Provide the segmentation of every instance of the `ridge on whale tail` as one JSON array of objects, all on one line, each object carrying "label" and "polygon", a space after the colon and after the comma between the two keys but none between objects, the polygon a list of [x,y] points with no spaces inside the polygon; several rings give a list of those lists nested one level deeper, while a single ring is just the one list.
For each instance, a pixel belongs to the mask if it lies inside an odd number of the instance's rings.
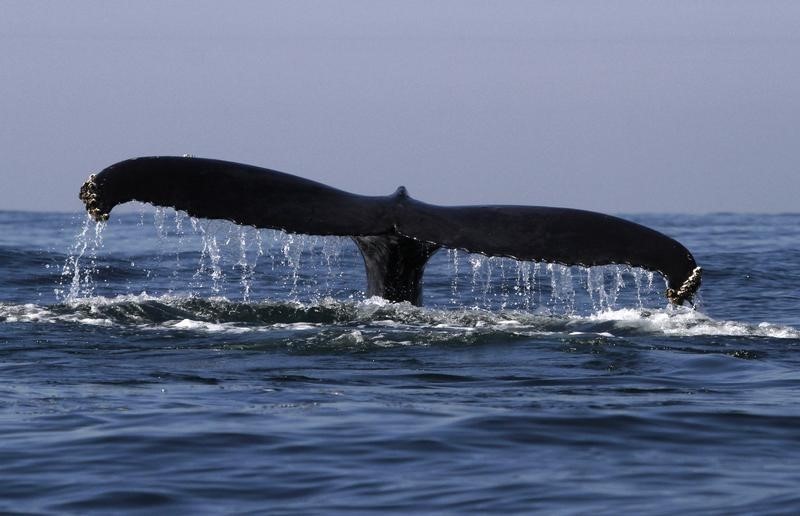
[{"label": "ridge on whale tail", "polygon": [[363,255],[367,274],[367,296],[377,295],[395,302],[408,301],[419,306],[422,301],[421,280],[427,260],[441,247],[516,259],[588,266],[611,264],[625,264],[661,273],[667,280],[667,298],[676,305],[691,300],[700,285],[701,270],[688,250],[676,240],[649,228],[617,217],[576,209],[530,206],[436,206],[412,199],[403,186],[390,196],[368,196],[353,194],[289,174],[238,163],[191,157],[142,157],[119,162],[90,177],[80,189],[80,197],[90,215],[97,221],[107,220],[114,206],[134,200],[185,211],[193,217],[228,220],[238,224],[305,234],[348,236],[354,240]]}]

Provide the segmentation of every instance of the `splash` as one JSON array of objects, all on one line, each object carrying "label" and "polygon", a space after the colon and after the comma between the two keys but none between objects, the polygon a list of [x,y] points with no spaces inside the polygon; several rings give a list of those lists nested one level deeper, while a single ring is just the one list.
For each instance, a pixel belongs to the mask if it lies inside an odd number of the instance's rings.
[{"label": "splash", "polygon": [[492,341],[493,337],[534,339],[544,336],[599,336],[611,339],[630,339],[643,336],[681,337],[712,336],[800,340],[800,331],[790,327],[764,322],[754,324],[735,321],[717,320],[695,310],[669,307],[657,310],[615,309],[588,315],[552,315],[513,310],[490,311],[478,308],[464,308],[457,310],[415,307],[407,303],[390,303],[376,297],[357,302],[326,299],[318,303],[303,303],[282,301],[256,302],[241,302],[220,298],[207,298],[142,294],[110,297],[94,296],[51,306],[0,303],[0,324],[64,324],[90,328],[100,326],[153,331],[223,334],[271,333],[277,336],[307,332],[315,341],[358,329],[370,342],[398,342],[411,340],[420,345],[429,345],[438,342],[469,342]]},{"label": "splash", "polygon": [[104,221],[96,222],[87,214],[71,248],[65,263],[62,268],[59,284],[54,290],[57,299],[68,302],[77,298],[91,296],[94,292],[94,277],[97,271],[97,252],[103,245],[102,234],[106,225]]}]

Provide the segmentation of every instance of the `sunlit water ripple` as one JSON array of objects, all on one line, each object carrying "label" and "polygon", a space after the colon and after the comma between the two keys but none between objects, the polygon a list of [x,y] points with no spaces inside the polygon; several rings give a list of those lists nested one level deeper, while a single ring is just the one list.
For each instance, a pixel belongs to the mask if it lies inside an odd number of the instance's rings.
[{"label": "sunlit water ripple", "polygon": [[630,217],[674,236],[690,248],[705,271],[698,310],[665,306],[662,278],[620,266],[586,269],[515,262],[440,250],[424,275],[426,308],[363,298],[363,262],[347,239],[303,237],[192,219],[170,211],[143,210],[98,226],[75,214],[0,213],[0,465],[0,511],[34,513],[184,512],[305,514],[362,512],[668,514],[793,513],[800,504],[800,353],[800,315],[798,311],[800,215],[643,215]]}]

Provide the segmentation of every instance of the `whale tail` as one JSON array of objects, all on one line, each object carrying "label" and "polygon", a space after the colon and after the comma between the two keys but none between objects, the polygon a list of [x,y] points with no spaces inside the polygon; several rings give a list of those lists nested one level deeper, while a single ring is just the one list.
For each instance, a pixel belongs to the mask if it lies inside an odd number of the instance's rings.
[{"label": "whale tail", "polygon": [[583,266],[626,264],[661,273],[667,280],[667,299],[676,305],[691,300],[701,283],[701,272],[690,252],[676,240],[644,226],[608,215],[576,209],[530,206],[436,206],[412,199],[403,186],[390,196],[365,196],[350,193],[292,175],[244,164],[193,157],[144,157],[119,162],[90,177],[82,187],[79,195],[94,220],[107,220],[114,206],[134,200],[185,211],[193,217],[229,220],[238,224],[305,234],[349,236],[355,241],[364,259],[367,275],[367,294],[380,296],[392,301],[407,301],[418,305],[422,303],[421,279],[428,259],[442,247],[493,256]]}]

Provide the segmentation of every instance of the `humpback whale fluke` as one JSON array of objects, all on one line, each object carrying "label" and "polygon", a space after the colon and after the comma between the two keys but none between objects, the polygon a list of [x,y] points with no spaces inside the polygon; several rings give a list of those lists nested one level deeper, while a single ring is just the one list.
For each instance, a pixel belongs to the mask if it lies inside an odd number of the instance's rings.
[{"label": "humpback whale fluke", "polygon": [[244,164],[193,157],[142,157],[119,162],[90,177],[79,191],[90,215],[97,221],[106,220],[115,205],[134,200],[185,211],[193,217],[229,220],[238,224],[305,234],[348,236],[354,240],[363,256],[367,273],[367,296],[377,295],[392,301],[421,304],[421,278],[428,259],[441,247],[515,259],[588,266],[611,264],[626,264],[661,273],[667,281],[666,297],[676,305],[691,300],[700,285],[701,272],[690,252],[676,240],[649,228],[617,217],[576,209],[530,206],[436,206],[412,199],[402,185],[390,196],[368,196],[353,194],[289,174]]}]

